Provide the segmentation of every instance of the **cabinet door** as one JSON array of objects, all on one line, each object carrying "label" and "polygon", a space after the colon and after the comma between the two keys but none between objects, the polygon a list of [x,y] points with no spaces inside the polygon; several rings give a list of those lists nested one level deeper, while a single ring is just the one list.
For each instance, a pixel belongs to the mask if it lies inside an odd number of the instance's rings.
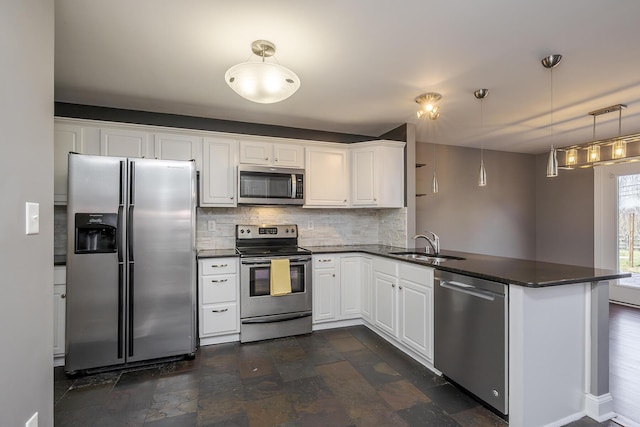
[{"label": "cabinet door", "polygon": [[304,168],[304,147],[292,144],[273,144],[273,162],[274,166],[294,168]]},{"label": "cabinet door", "polygon": [[384,145],[375,148],[376,157],[375,161],[374,170],[376,180],[375,185],[375,202],[378,207],[396,208],[404,206],[405,191],[404,188],[405,172],[404,163],[404,150],[402,146],[390,146]]},{"label": "cabinet door", "polygon": [[346,207],[348,203],[348,194],[349,188],[347,154],[347,150],[343,149],[319,147],[307,147],[306,151],[305,188],[305,206],[309,207],[330,206]]},{"label": "cabinet door", "polygon": [[164,160],[195,160],[197,170],[201,170],[201,152],[202,138],[185,135],[159,134],[154,134],[154,147],[155,157]]},{"label": "cabinet door", "polygon": [[380,272],[375,272],[373,285],[374,295],[374,304],[375,308],[373,313],[375,325],[390,334],[395,336],[397,331],[396,310],[396,278]]},{"label": "cabinet door", "polygon": [[83,153],[83,138],[82,127],[69,125],[56,124],[54,132],[54,203],[66,204],[67,200],[67,188],[68,166],[68,153],[71,152]]},{"label": "cabinet door", "polygon": [[65,333],[66,299],[66,285],[55,285],[53,295],[53,352],[54,356],[64,356],[65,352]]},{"label": "cabinet door", "polygon": [[205,138],[203,144],[203,162],[200,180],[201,184],[200,206],[225,206],[229,207],[238,206],[235,195],[236,181],[236,141],[232,140],[217,138]]},{"label": "cabinet door", "polygon": [[343,318],[353,318],[361,316],[361,257],[357,256],[342,256],[340,264],[340,313]]},{"label": "cabinet door", "polygon": [[336,289],[337,285],[334,268],[327,268],[323,269],[315,269],[313,275],[313,322],[319,322],[334,320],[336,317]]},{"label": "cabinet door", "polygon": [[257,141],[240,141],[240,158],[239,162],[243,164],[268,165],[273,163],[272,154],[273,148],[273,144]]},{"label": "cabinet door", "polygon": [[372,303],[373,299],[372,290],[373,286],[372,281],[373,281],[372,272],[372,261],[370,258],[362,257],[361,260],[361,313],[363,318],[369,322],[372,318]]},{"label": "cabinet door", "polygon": [[433,289],[429,287],[405,279],[401,279],[399,285],[399,314],[400,318],[399,335],[401,341],[421,354],[431,359],[432,355],[432,321]]},{"label": "cabinet door", "polygon": [[150,150],[149,143],[149,134],[146,132],[135,131],[124,129],[115,129],[103,128],[100,130],[101,140],[100,151],[103,156],[131,157],[134,158],[153,157],[153,150]]},{"label": "cabinet door", "polygon": [[351,153],[351,175],[352,185],[351,204],[354,206],[373,206],[377,205],[376,194],[376,188],[375,154],[375,148],[370,148],[353,150]]}]

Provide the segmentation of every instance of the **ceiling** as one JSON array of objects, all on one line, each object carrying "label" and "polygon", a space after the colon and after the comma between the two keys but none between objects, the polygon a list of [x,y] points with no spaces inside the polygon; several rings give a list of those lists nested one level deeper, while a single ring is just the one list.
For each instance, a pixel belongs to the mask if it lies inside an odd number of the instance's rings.
[{"label": "ceiling", "polygon": [[[587,112],[620,103],[629,105],[622,115],[622,134],[640,133],[640,0],[538,0],[534,1],[494,0],[456,2],[447,0],[311,0],[231,1],[205,0],[55,0],[55,97],[57,101],[279,125],[377,137],[404,123],[416,123],[417,141],[525,153],[543,153],[552,143],[557,147],[592,141],[593,119]],[[302,87],[290,98],[274,105],[255,104],[235,94],[223,80],[226,69],[251,57],[250,44],[260,38],[276,43],[276,61],[298,73]],[[417,120],[415,97],[424,92],[442,93],[440,118],[434,121]],[[618,135],[618,113],[610,113],[597,117],[596,140]],[[563,61],[550,73],[539,61],[550,54],[563,54]],[[474,89],[488,88],[491,94],[484,100],[482,125],[480,101],[473,97]],[[551,127],[551,85],[553,80],[553,123]]]}]

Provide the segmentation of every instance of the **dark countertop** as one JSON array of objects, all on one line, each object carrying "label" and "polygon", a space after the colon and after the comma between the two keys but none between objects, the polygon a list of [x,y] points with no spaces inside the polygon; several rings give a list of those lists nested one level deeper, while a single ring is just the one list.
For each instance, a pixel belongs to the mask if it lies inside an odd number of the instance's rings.
[{"label": "dark countertop", "polygon": [[560,264],[494,256],[443,250],[441,254],[466,258],[462,260],[447,260],[437,265],[431,262],[409,259],[389,254],[392,252],[411,251],[421,252],[425,249],[418,249],[378,245],[342,245],[337,246],[310,246],[304,247],[314,254],[360,252],[432,267],[437,270],[446,271],[503,283],[531,287],[542,287],[616,279],[624,277],[630,277],[630,274],[609,270],[587,267]]},{"label": "dark countertop", "polygon": [[217,249],[197,250],[197,259],[204,258],[208,258],[231,257],[235,257],[240,256],[236,252],[234,248],[229,249]]}]

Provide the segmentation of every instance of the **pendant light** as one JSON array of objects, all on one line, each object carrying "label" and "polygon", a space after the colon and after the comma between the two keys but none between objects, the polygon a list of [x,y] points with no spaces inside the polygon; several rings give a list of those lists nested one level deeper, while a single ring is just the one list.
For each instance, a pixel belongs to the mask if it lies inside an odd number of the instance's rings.
[{"label": "pendant light", "polygon": [[618,139],[614,143],[612,147],[612,158],[617,159],[626,157],[626,141],[621,136],[621,118],[622,108],[619,108],[619,120]]},{"label": "pendant light", "polygon": [[[475,98],[480,100],[480,128],[482,132],[483,126],[483,100],[487,97],[489,93],[489,89],[479,89],[474,92]],[[483,143],[481,143],[481,149],[480,153],[481,155],[479,173],[478,182],[478,186],[483,187],[487,185],[487,181],[486,170],[484,165],[483,156]]]},{"label": "pendant light", "polygon": [[275,55],[275,45],[267,40],[256,40],[251,44],[252,52],[261,58],[261,61],[250,61],[238,64],[228,69],[225,75],[226,83],[239,95],[253,102],[266,104],[279,102],[293,95],[300,88],[300,80],[296,74],[287,68],[276,63],[266,62],[264,59]]},{"label": "pendant light", "polygon": [[[546,57],[541,60],[542,65],[550,71],[550,109],[551,136],[553,140],[553,68],[559,64],[563,56],[558,54],[554,54]],[[546,177],[554,177],[558,176],[558,166],[556,150],[552,143],[548,159]]]},{"label": "pendant light", "polygon": [[434,142],[433,147],[433,157],[434,169],[432,183],[432,192],[435,194],[439,192],[438,181],[437,182],[436,169],[436,146]]},{"label": "pendant light", "polygon": [[596,115],[593,115],[593,144],[588,147],[587,152],[587,162],[596,162],[600,160],[600,146],[595,143],[596,139]]}]

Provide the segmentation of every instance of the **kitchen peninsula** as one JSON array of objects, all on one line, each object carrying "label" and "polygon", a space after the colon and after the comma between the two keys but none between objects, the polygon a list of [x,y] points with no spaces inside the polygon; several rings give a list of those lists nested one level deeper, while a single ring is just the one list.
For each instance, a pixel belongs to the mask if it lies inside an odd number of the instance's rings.
[{"label": "kitchen peninsula", "polygon": [[[364,298],[364,282],[371,283],[377,262],[397,265],[422,267],[425,273],[444,271],[497,282],[508,285],[508,369],[509,423],[513,426],[565,425],[586,415],[599,421],[611,418],[613,414],[608,382],[608,281],[628,275],[606,270],[459,252],[444,251],[443,254],[460,258],[435,263],[409,259],[392,253],[411,249],[380,245],[339,245],[335,246],[306,246],[317,257],[337,257],[336,265],[340,266],[339,257],[361,258],[369,266],[368,273],[361,276],[359,283],[351,280],[347,286],[358,286]],[[314,329],[352,324],[364,324],[433,370],[433,358],[416,357],[416,353],[393,342],[393,335],[377,327],[373,321],[368,320],[363,305],[361,313],[347,321],[319,324],[314,321]],[[198,254],[201,260],[211,257],[229,256],[230,252],[202,251]],[[314,282],[314,299],[319,284]],[[427,317],[427,323],[433,328],[432,319]],[[389,292],[400,292],[401,285]],[[369,289],[369,298],[376,298]],[[433,312],[433,301],[431,297],[431,317]]]}]

